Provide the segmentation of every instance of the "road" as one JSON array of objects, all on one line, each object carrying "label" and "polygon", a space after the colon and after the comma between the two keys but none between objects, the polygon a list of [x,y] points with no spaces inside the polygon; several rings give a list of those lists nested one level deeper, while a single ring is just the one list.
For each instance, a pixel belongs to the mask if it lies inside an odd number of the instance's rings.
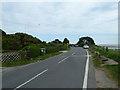
[{"label": "road", "polygon": [[4,70],[2,74],[3,84],[3,88],[11,88],[15,90],[19,88],[96,88],[95,76],[93,66],[92,68],[91,58],[87,50],[85,50],[79,47],[74,47],[69,51],[53,57],[47,59],[33,64],[23,66],[18,68],[19,67],[5,71]]}]

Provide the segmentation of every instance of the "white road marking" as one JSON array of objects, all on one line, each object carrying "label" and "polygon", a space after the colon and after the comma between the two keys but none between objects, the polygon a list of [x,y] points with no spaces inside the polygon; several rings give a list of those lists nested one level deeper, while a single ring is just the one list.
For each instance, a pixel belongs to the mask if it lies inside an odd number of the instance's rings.
[{"label": "white road marking", "polygon": [[58,62],[58,64],[64,61],[70,57],[67,57],[62,60]]},{"label": "white road marking", "polygon": [[91,57],[91,55],[84,55],[84,57],[89,57],[87,56]]},{"label": "white road marking", "polygon": [[15,90],[23,86],[31,81],[44,73],[48,71],[48,69],[45,70],[35,76],[24,83],[20,85],[14,89],[12,90]]},{"label": "white road marking", "polygon": [[72,53],[73,56],[75,53]]},{"label": "white road marking", "polygon": [[89,64],[89,54],[87,50],[86,49],[87,54],[87,58],[85,70],[85,74],[83,84],[83,90],[86,90],[87,88],[87,84],[88,76]]}]

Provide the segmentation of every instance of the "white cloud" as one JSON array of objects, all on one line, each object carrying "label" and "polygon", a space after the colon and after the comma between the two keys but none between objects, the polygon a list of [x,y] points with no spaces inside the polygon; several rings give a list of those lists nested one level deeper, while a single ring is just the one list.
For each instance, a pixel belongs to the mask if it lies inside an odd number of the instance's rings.
[{"label": "white cloud", "polygon": [[35,1],[31,0],[1,0],[4,2],[119,2],[119,0],[33,0]]},{"label": "white cloud", "polygon": [[24,32],[31,33],[35,35],[36,33],[39,34],[49,34],[47,35],[54,34],[69,34],[73,35],[80,34],[84,35],[95,34],[109,34],[107,35],[114,33],[112,34],[116,34],[118,33],[117,22],[118,17],[117,3],[103,3],[93,2],[85,3],[87,2],[75,3],[62,2],[52,3],[53,2],[48,3],[42,2],[36,3],[27,3],[24,2],[20,3],[3,3],[3,13],[2,11],[3,17],[3,29],[4,29],[9,33],[17,32],[19,31]]}]

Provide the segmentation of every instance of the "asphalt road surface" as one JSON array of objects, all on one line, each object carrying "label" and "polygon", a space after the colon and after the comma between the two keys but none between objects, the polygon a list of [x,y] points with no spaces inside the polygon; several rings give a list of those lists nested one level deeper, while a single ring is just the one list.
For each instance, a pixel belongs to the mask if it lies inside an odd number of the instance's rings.
[{"label": "asphalt road surface", "polygon": [[14,69],[6,70],[8,71],[3,71],[2,76],[2,84],[3,88],[11,88],[15,90],[21,88],[96,88],[95,76],[93,66],[92,68],[91,58],[88,51],[83,49],[79,47],[74,47],[69,51],[53,57],[47,59],[36,63],[19,67],[14,67]]}]

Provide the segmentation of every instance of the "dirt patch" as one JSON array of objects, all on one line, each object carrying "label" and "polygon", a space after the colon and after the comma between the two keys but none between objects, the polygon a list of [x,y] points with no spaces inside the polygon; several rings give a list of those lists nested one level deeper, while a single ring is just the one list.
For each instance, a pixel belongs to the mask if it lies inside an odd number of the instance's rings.
[{"label": "dirt patch", "polygon": [[117,62],[113,60],[108,58],[108,62],[107,60],[104,64],[101,64],[101,66],[108,65],[118,65],[118,62]]},{"label": "dirt patch", "polygon": [[69,51],[58,51],[64,53]]},{"label": "dirt patch", "polygon": [[97,87],[102,88],[118,88],[114,81],[113,81],[109,78],[107,77],[105,72],[103,70],[99,69],[95,69],[95,75],[96,79]]}]

